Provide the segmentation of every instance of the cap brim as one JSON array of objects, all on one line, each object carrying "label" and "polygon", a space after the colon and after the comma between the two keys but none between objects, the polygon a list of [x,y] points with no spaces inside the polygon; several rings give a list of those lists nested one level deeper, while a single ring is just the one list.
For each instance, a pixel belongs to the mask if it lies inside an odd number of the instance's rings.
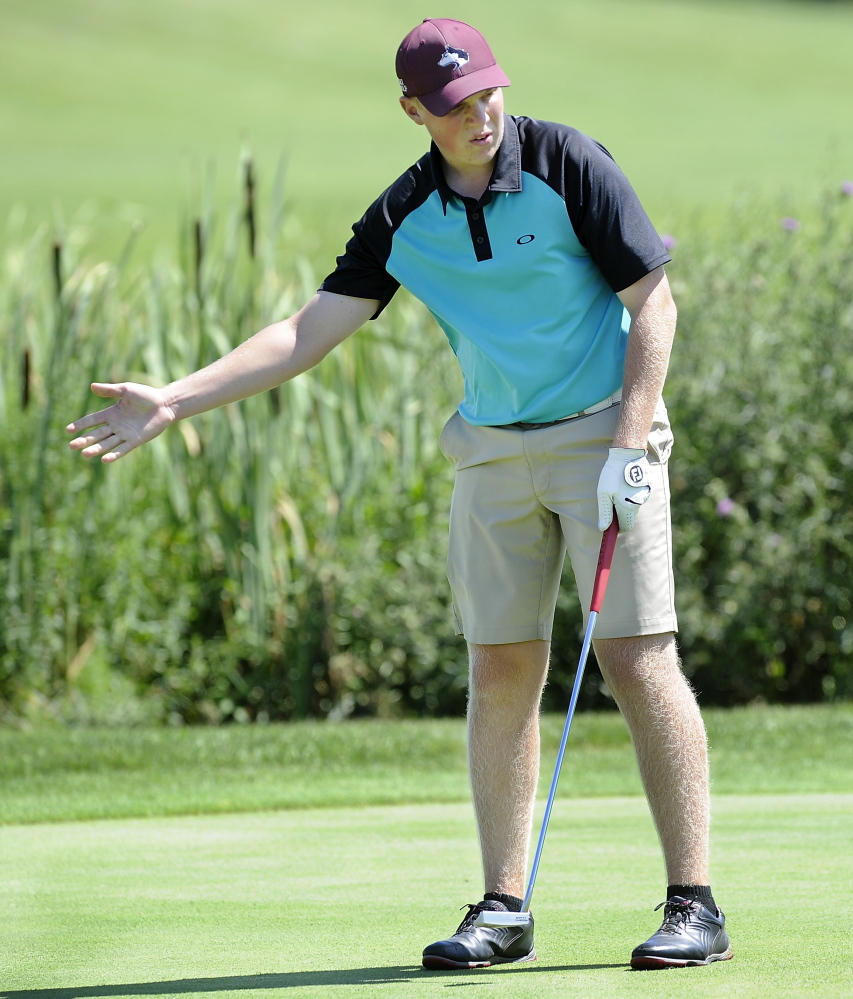
[{"label": "cap brim", "polygon": [[510,85],[510,80],[497,64],[458,77],[436,91],[421,95],[417,98],[432,115],[442,117],[458,104],[475,94],[481,91]]}]

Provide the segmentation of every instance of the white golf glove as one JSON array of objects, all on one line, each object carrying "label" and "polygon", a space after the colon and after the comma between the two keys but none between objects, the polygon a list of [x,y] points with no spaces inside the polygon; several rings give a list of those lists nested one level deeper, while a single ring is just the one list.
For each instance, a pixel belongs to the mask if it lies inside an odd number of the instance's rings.
[{"label": "white golf glove", "polygon": [[606,530],[611,524],[615,507],[621,532],[633,528],[636,513],[649,497],[651,490],[649,479],[649,467],[645,449],[610,447],[608,459],[602,470],[597,487],[599,516],[598,527],[600,531]]}]

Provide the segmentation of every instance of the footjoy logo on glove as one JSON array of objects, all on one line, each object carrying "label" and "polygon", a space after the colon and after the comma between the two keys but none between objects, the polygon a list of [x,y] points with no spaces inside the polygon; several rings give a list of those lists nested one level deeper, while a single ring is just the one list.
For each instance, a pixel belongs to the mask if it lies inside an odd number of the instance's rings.
[{"label": "footjoy logo on glove", "polygon": [[626,466],[624,475],[627,483],[634,486],[639,486],[643,484],[645,479],[644,467],[639,463],[633,463]]}]

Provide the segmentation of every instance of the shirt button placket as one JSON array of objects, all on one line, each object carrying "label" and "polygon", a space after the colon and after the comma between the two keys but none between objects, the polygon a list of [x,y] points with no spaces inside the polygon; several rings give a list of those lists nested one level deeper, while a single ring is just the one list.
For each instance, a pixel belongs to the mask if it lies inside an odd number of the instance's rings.
[{"label": "shirt button placket", "polygon": [[484,261],[492,258],[491,248],[485,221],[482,210],[478,208],[467,212],[469,228],[476,257],[478,261]]}]

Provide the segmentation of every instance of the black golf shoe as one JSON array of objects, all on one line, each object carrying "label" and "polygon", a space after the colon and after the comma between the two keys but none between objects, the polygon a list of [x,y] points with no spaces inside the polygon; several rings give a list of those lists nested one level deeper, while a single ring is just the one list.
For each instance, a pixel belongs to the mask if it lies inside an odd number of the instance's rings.
[{"label": "black golf shoe", "polygon": [[729,938],[725,928],[725,917],[719,909],[713,912],[702,904],[698,899],[673,896],[656,908],[664,907],[665,917],[659,930],[647,941],[633,950],[630,966],[636,969],[651,969],[705,965],[718,961],[727,960],[733,956]]},{"label": "black golf shoe", "polygon": [[533,942],[533,918],[527,913],[512,912],[502,903],[496,900],[485,900],[479,903],[468,905],[469,911],[452,937],[429,945],[423,952],[423,967],[430,970],[478,968],[501,963],[534,961],[536,957]]}]

